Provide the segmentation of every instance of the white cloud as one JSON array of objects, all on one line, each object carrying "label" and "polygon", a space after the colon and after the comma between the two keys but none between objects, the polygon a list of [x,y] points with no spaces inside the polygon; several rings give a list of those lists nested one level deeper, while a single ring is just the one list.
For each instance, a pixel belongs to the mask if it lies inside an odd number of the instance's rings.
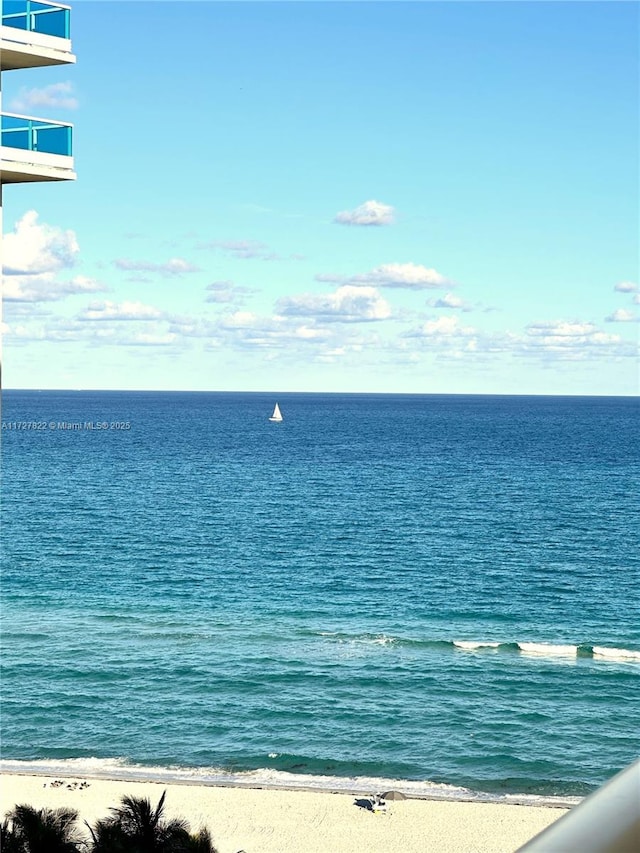
[{"label": "white cloud", "polygon": [[54,343],[82,342],[94,346],[164,346],[186,346],[194,339],[200,339],[205,349],[224,346],[230,350],[258,349],[265,352],[265,357],[274,357],[279,351],[295,356],[297,346],[311,347],[316,354],[334,334],[330,329],[315,326],[314,322],[301,322],[296,318],[258,315],[252,312],[236,311],[214,318],[167,315],[154,307],[137,302],[92,302],[84,312],[71,318],[56,316],[43,318],[41,322],[24,322],[18,317],[7,326],[6,333],[12,345],[24,345],[31,341],[48,341]]},{"label": "white cloud", "polygon": [[140,332],[127,339],[118,341],[118,346],[170,346],[176,344],[178,341],[177,335],[171,332],[159,333],[157,334]]},{"label": "white cloud", "polygon": [[416,330],[407,334],[410,337],[443,337],[462,336],[467,337],[476,333],[475,329],[471,327],[462,326],[458,317],[452,316],[443,316],[436,319],[427,321]]},{"label": "white cloud", "polygon": [[84,293],[102,291],[107,290],[107,286],[94,279],[85,276],[77,275],[67,283],[68,286],[66,290],[67,293]]},{"label": "white cloud", "polygon": [[297,344],[313,345],[321,344],[331,336],[329,330],[283,316],[259,316],[252,312],[236,311],[219,319],[216,326],[208,330],[211,337],[215,328],[223,338],[228,346],[250,349],[276,350],[293,347]]},{"label": "white cloud", "polygon": [[339,362],[350,360],[349,357],[353,355],[357,358],[362,354],[372,350],[379,353],[383,347],[381,341],[375,337],[363,338],[359,336],[343,340],[336,344],[329,344],[318,352],[316,360],[322,363],[334,364]]},{"label": "white cloud", "polygon": [[450,281],[434,269],[427,268],[422,265],[411,263],[393,263],[380,266],[362,276],[356,276],[352,281],[360,281],[377,285],[381,287],[419,289],[446,287],[451,285]]},{"label": "white cloud", "polygon": [[518,357],[539,359],[546,363],[608,358],[615,359],[637,356],[637,348],[632,342],[624,340],[621,336],[604,332],[593,323],[573,321],[554,321],[531,324],[520,334],[508,331],[498,332],[488,332],[461,325],[457,316],[445,316],[434,319],[430,319],[419,327],[403,334],[396,342],[399,347],[426,349],[446,358],[464,359],[472,355],[485,359],[502,354]]},{"label": "white cloud", "polygon": [[349,277],[342,275],[330,273],[319,273],[314,276],[315,280],[325,283],[335,283],[339,284],[347,282]]},{"label": "white cloud", "polygon": [[279,256],[268,250],[268,246],[262,242],[247,240],[213,240],[208,242],[199,244],[197,248],[204,249],[219,249],[228,253],[234,258],[243,260],[250,259],[273,260],[277,260]]},{"label": "white cloud", "polygon": [[286,316],[295,316],[314,317],[323,321],[344,323],[377,321],[387,319],[391,316],[390,306],[373,287],[357,287],[344,284],[333,293],[324,295],[308,294],[281,298],[276,305],[276,311]]},{"label": "white cloud", "polygon": [[40,324],[33,323],[12,326],[9,331],[11,341],[17,343],[25,343],[29,341],[47,341],[53,343],[64,343],[81,342],[95,346],[121,346],[166,345],[172,343],[180,343],[178,336],[167,330],[165,324],[160,322],[121,324],[113,317],[104,317],[109,322],[99,323],[88,323],[79,318],[63,318],[58,316]]},{"label": "white cloud", "polygon": [[214,322],[202,317],[195,318],[186,316],[170,318],[169,331],[181,337],[196,338],[209,338],[214,336],[219,331],[217,326]]},{"label": "white cloud", "polygon": [[9,276],[4,279],[3,286],[3,298],[6,302],[27,303],[58,301],[72,295],[107,291],[108,287],[99,281],[80,275],[66,281],[58,281],[53,273],[43,273],[38,275]]},{"label": "white cloud", "polygon": [[78,320],[97,321],[111,321],[115,320],[124,321],[143,321],[160,319],[163,315],[161,311],[154,307],[138,302],[125,301],[121,303],[105,302],[91,302],[88,307],[78,315]]},{"label": "white cloud", "polygon": [[185,318],[173,319],[168,330],[184,337],[207,339],[207,345],[218,347],[223,343],[228,347],[273,349],[281,349],[290,344],[320,344],[330,336],[330,332],[326,329],[314,326],[313,323],[301,323],[296,319],[279,316],[261,316],[252,312],[238,310],[217,317],[213,320],[205,318]]},{"label": "white cloud", "polygon": [[638,291],[638,286],[636,283],[628,281],[623,281],[615,285],[614,290],[620,292],[630,293],[634,293]]},{"label": "white cloud", "polygon": [[553,321],[549,322],[531,324],[525,328],[525,336],[516,341],[516,350],[521,345],[520,349],[526,353],[534,350],[552,353],[572,358],[580,358],[585,356],[595,349],[609,349],[615,355],[628,355],[629,348],[619,335],[612,335],[600,331],[595,324],[588,322],[564,321]]},{"label": "white cloud", "polygon": [[117,268],[128,271],[146,271],[158,273],[165,277],[178,276],[186,273],[197,272],[199,268],[182,258],[171,258],[167,261],[163,263],[157,263],[149,261],[120,258],[113,261]]},{"label": "white cloud", "polygon": [[306,325],[302,325],[295,328],[293,332],[294,337],[303,340],[324,340],[327,336],[325,330],[314,328]]},{"label": "white cloud", "polygon": [[4,315],[7,319],[18,319],[18,318],[31,320],[56,316],[50,307],[35,304],[30,301],[8,301],[5,299],[3,303]]},{"label": "white cloud", "polygon": [[222,319],[221,324],[222,328],[252,328],[257,324],[258,318],[253,312],[241,311],[237,311],[228,315],[227,315]]},{"label": "white cloud", "polygon": [[338,224],[361,226],[378,226],[389,225],[393,223],[394,207],[375,200],[368,200],[354,209],[340,212],[334,217],[334,222]]},{"label": "white cloud", "polygon": [[638,322],[638,315],[635,311],[620,308],[614,311],[604,319],[608,322]]},{"label": "white cloud", "polygon": [[10,103],[10,109],[18,112],[37,113],[40,107],[47,108],[74,110],[78,108],[79,104],[73,90],[73,84],[69,81],[51,84],[42,88],[31,88],[21,87],[17,95]]},{"label": "white cloud", "polygon": [[211,282],[206,289],[208,292],[206,298],[207,302],[223,304],[233,302],[238,303],[243,301],[245,297],[253,291],[249,288],[236,285],[229,280]]},{"label": "white cloud", "polygon": [[359,286],[360,285],[391,288],[419,290],[440,288],[453,286],[453,282],[442,275],[437,270],[413,263],[392,263],[379,266],[368,272],[348,277],[339,276],[334,274],[316,274],[316,280],[326,282],[343,282],[347,284]]},{"label": "white cloud", "polygon": [[428,301],[430,305],[437,308],[462,309],[466,307],[464,301],[459,297],[451,293],[447,293],[442,297]]},{"label": "white cloud", "polygon": [[588,322],[584,323],[561,321],[552,321],[529,324],[526,330],[528,335],[533,336],[541,336],[547,338],[556,338],[568,340],[579,338],[581,339],[592,334],[596,331],[595,324]]},{"label": "white cloud", "polygon": [[38,213],[34,210],[29,210],[16,224],[13,231],[5,235],[3,241],[3,272],[7,275],[18,275],[48,273],[71,267],[75,264],[79,250],[75,233],[71,230],[64,230],[58,227],[38,223]]}]

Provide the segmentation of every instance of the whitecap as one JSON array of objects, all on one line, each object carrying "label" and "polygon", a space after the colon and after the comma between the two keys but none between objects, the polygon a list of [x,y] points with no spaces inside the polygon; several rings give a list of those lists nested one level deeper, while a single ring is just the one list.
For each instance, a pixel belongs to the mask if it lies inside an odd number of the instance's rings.
[{"label": "whitecap", "polygon": [[640,661],[640,651],[616,648],[593,646],[593,656],[611,659]]},{"label": "whitecap", "polygon": [[497,648],[500,646],[500,642],[490,641],[464,641],[454,641],[453,645],[458,648],[466,650],[475,650],[485,648]]},{"label": "whitecap", "polygon": [[381,635],[371,638],[370,641],[374,644],[385,645],[392,644],[396,642],[396,638],[389,636],[385,635]]},{"label": "whitecap", "polygon": [[575,645],[567,645],[540,643],[529,643],[519,642],[518,645],[521,651],[525,653],[543,656],[565,656],[576,657],[578,652],[578,647]]}]

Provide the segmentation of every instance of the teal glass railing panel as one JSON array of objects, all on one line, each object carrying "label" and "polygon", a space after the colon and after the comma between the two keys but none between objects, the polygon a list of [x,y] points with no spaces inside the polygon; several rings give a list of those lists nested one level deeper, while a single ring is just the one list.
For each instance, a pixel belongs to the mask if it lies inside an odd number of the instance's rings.
[{"label": "teal glass railing panel", "polygon": [[1,115],[1,146],[19,149],[66,156],[72,156],[72,129],[70,125],[6,115]]},{"label": "teal glass railing panel", "polygon": [[70,9],[52,3],[42,2],[38,0],[4,0],[2,7],[2,25],[47,35],[70,39]]}]

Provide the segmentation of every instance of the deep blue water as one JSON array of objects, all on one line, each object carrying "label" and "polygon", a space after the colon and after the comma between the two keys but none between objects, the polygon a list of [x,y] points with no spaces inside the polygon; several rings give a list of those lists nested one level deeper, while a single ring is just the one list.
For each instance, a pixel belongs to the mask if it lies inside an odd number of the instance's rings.
[{"label": "deep blue water", "polygon": [[[409,790],[459,797],[461,788],[493,795],[582,796],[640,753],[640,598],[638,398],[608,398],[8,391],[3,396],[2,759],[111,772],[192,773],[215,780],[224,773],[262,782],[312,781],[331,787],[353,776],[404,780]],[[286,420],[280,425],[267,421],[277,398]]]}]

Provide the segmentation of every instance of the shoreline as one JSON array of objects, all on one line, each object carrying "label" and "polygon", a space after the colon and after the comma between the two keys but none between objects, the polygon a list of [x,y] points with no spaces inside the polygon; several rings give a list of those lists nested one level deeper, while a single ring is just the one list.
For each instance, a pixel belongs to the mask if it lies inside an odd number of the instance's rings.
[{"label": "shoreline", "polygon": [[[495,794],[442,783],[381,777],[342,777],[292,773],[261,768],[251,771],[225,771],[213,768],[165,767],[137,765],[109,766],[101,770],[79,766],[69,767],[66,763],[83,759],[61,759],[25,761],[20,760],[0,759],[0,776],[36,776],[46,778],[82,779],[144,784],[148,783],[183,786],[217,787],[239,789],[342,794],[356,796],[392,789],[401,791],[407,799],[434,802],[475,803],[527,806],[568,810],[579,804],[585,797],[576,795],[550,795],[518,793]],[[259,773],[271,774],[271,778],[260,778]],[[210,775],[201,775],[206,768],[212,770]],[[273,776],[288,777],[278,779]]]},{"label": "shoreline", "polygon": [[[209,788],[224,788],[246,790],[270,790],[288,792],[307,792],[321,794],[342,794],[355,797],[365,796],[365,792],[375,793],[365,786],[327,787],[320,786],[234,781],[217,781],[155,776],[121,775],[105,774],[71,773],[63,771],[58,772],[5,770],[0,767],[0,778],[18,776],[22,777],[57,780],[60,776],[63,780],[102,781],[124,784],[153,784],[171,786],[187,786]],[[467,796],[450,797],[438,796],[434,794],[409,792],[404,794],[406,800],[468,804],[473,803],[568,810],[576,806],[581,798],[546,798],[536,795],[535,801],[527,799],[527,795],[507,794],[499,798],[481,792],[471,793]]]},{"label": "shoreline", "polygon": [[166,789],[166,817],[184,817],[194,830],[207,826],[220,853],[321,853],[426,853],[513,853],[523,844],[566,813],[567,809],[558,806],[438,799],[410,796],[401,802],[389,802],[389,812],[376,815],[363,806],[364,798],[374,792],[362,788],[353,793],[342,790],[285,788],[252,784],[232,784],[202,783],[195,780],[129,779],[109,779],[89,774],[13,772],[1,770],[0,803],[2,817],[17,804],[27,803],[36,808],[64,806],[78,810],[80,825],[105,817],[124,795],[148,797],[154,805]]}]

